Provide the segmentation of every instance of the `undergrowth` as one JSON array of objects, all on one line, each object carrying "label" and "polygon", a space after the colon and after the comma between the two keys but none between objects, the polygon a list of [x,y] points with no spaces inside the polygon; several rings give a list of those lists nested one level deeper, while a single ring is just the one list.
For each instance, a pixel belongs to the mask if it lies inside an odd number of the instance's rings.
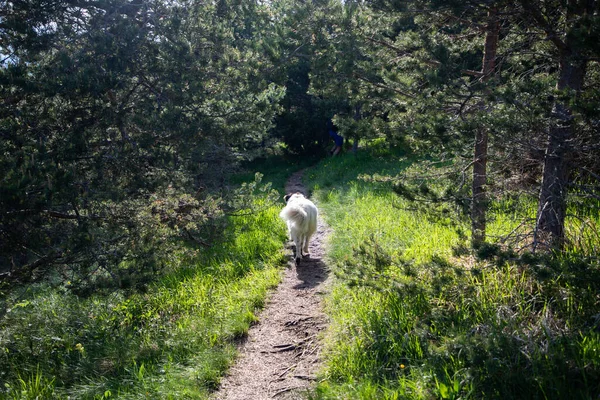
[{"label": "undergrowth", "polygon": [[256,309],[262,307],[267,291],[278,284],[284,257],[285,226],[278,217],[279,206],[266,198],[256,197],[253,211],[227,217],[222,240],[207,247],[186,248],[171,254],[164,272],[141,291],[119,290],[80,296],[65,285],[39,284],[5,294],[3,301],[6,307],[0,322],[0,398],[13,399],[72,398],[83,399],[132,398],[156,399],[205,398],[218,386],[220,378],[235,356],[235,340],[245,335],[255,316]]},{"label": "undergrowth", "polygon": [[[587,238],[586,247],[571,246],[563,255],[540,255],[517,251],[500,242],[501,237],[521,228],[534,209],[527,199],[509,203],[501,199],[491,207],[489,230],[496,239],[474,253],[468,249],[469,227],[459,207],[443,205],[426,210],[394,193],[394,182],[381,177],[420,173],[420,161],[380,151],[378,155],[367,152],[324,160],[310,172],[310,182],[327,221],[333,230],[328,256],[337,280],[326,304],[332,323],[327,335],[326,362],[322,380],[312,397],[320,399],[512,399],[592,399],[600,395],[600,317],[599,313],[600,271],[597,254],[588,254],[594,235],[579,235]],[[445,183],[441,165],[438,179],[428,182],[428,189],[443,194]],[[364,175],[379,176],[375,179],[365,179]]]},{"label": "undergrowth", "polygon": [[307,168],[315,164],[318,160],[314,157],[306,156],[282,155],[258,158],[246,162],[240,167],[244,170],[249,172],[241,172],[232,177],[232,182],[236,184],[253,180],[254,171],[259,171],[263,174],[268,177],[268,181],[272,183],[272,187],[283,194],[286,183],[292,173],[302,169]]}]

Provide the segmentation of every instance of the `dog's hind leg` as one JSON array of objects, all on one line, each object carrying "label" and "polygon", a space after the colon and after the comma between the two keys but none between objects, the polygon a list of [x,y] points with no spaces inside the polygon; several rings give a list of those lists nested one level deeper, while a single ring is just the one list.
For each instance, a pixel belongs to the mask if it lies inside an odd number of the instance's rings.
[{"label": "dog's hind leg", "polygon": [[301,237],[295,235],[291,232],[292,236],[292,240],[294,244],[293,247],[293,254],[296,264],[299,264],[299,262],[302,257],[302,246]]},{"label": "dog's hind leg", "polygon": [[302,244],[303,256],[309,256],[310,258],[309,245],[310,236],[304,236],[302,239],[303,243]]},{"label": "dog's hind leg", "polygon": [[306,233],[303,238],[303,250],[306,255],[310,256],[309,247],[310,240],[312,236],[313,236],[317,229],[316,222],[316,220],[310,222],[307,230]]}]

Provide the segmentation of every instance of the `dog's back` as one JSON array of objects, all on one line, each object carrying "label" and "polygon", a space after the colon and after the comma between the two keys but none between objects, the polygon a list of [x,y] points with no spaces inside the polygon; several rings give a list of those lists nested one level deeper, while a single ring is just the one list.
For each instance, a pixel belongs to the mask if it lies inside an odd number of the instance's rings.
[{"label": "dog's back", "polygon": [[311,201],[307,199],[301,194],[298,193],[293,195],[286,195],[287,204],[280,213],[280,217],[286,221],[292,238],[296,246],[296,258],[299,259],[298,255],[302,256],[303,252],[308,254],[308,244],[311,236],[315,233],[317,226],[318,209]]},{"label": "dog's back", "polygon": [[287,199],[288,203],[287,204],[280,213],[280,217],[290,224],[294,225],[298,229],[304,233],[310,232],[312,234],[316,228],[316,222],[318,214],[317,208],[314,203],[300,194],[294,194]]},{"label": "dog's back", "polygon": [[308,218],[308,214],[305,210],[301,205],[295,202],[287,205],[280,213],[280,217],[286,221],[296,226],[301,227]]}]

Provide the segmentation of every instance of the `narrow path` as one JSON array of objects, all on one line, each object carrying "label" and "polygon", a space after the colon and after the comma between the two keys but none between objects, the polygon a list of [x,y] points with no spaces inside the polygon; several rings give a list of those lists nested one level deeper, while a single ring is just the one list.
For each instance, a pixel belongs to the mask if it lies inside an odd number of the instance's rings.
[{"label": "narrow path", "polygon": [[[265,308],[259,316],[259,322],[250,328],[248,337],[239,347],[240,354],[236,363],[222,382],[220,390],[214,394],[217,400],[300,399],[314,383],[320,364],[321,334],[327,323],[327,318],[322,309],[322,296],[327,289],[328,279],[328,269],[324,262],[324,242],[330,230],[319,216],[317,230],[309,246],[311,257],[303,260],[297,268],[291,257],[280,285],[271,295]],[[308,195],[306,188],[302,185],[302,171],[291,176],[286,186],[286,193],[298,191]]]}]

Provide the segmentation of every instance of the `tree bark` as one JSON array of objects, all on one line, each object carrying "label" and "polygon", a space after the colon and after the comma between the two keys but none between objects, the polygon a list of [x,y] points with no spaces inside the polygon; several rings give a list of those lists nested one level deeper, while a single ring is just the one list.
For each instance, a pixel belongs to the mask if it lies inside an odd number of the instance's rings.
[{"label": "tree bark", "polygon": [[[564,227],[566,214],[570,164],[574,150],[571,143],[574,137],[573,117],[569,107],[563,100],[557,100],[553,106],[552,115],[552,120],[548,136],[544,162],[542,182],[539,196],[534,245],[534,250],[541,244],[557,250],[561,249],[564,243],[565,236]],[[586,67],[586,62],[575,55],[567,41],[566,46],[560,53],[558,90],[579,92],[583,85]]]},{"label": "tree bark", "polygon": [[471,220],[472,227],[471,231],[472,241],[472,247],[478,247],[485,241],[486,235],[486,223],[487,195],[485,189],[487,178],[487,161],[488,133],[486,128],[480,127],[476,132],[474,152],[473,174],[472,183],[472,197]]},{"label": "tree bark", "polygon": [[[480,127],[476,132],[474,151],[473,173],[472,184],[472,197],[471,217],[472,227],[471,231],[472,241],[472,246],[477,247],[486,241],[486,224],[487,196],[485,188],[487,179],[488,135],[488,130],[484,127]],[[497,10],[493,7],[488,13],[488,23],[486,29],[486,35],[484,49],[484,54],[482,64],[482,81],[487,83],[495,71],[500,25]],[[482,102],[481,109],[486,108]]]},{"label": "tree bark", "polygon": [[[356,121],[360,121],[362,118],[362,114],[361,112],[362,108],[362,104],[359,104],[355,106],[354,119]],[[356,154],[358,149],[359,140],[360,140],[358,136],[353,137],[352,154]]]},{"label": "tree bark", "polygon": [[[553,106],[545,154],[542,181],[539,196],[533,250],[542,244],[550,249],[559,250],[563,248],[565,237],[564,225],[566,216],[570,166],[574,153],[573,141],[575,136],[572,112],[568,103],[558,96]],[[558,51],[559,74],[556,89],[570,96],[577,96],[583,86],[586,72],[587,60],[581,52],[579,39],[569,30],[576,30],[578,24],[583,16],[593,14],[596,2],[592,0],[572,1],[567,8],[566,20],[568,24],[563,35],[559,35],[554,29],[543,17],[539,9],[532,5],[529,0],[521,0],[525,8],[529,12],[538,25],[544,29],[550,40],[556,47]]]}]

